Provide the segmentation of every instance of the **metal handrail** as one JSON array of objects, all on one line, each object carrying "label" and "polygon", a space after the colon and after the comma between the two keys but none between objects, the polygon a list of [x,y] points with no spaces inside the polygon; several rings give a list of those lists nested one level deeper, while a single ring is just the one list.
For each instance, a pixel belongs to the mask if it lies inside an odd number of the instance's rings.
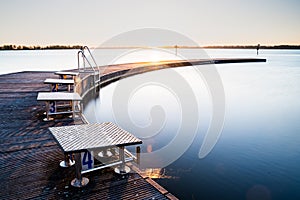
[{"label": "metal handrail", "polygon": [[82,46],[80,52],[79,50],[77,55],[78,61],[78,70],[80,73],[80,54],[82,55],[83,61],[83,68],[84,72],[86,70],[85,67],[85,60],[92,69],[94,73],[95,76],[96,74],[96,70],[93,66],[89,60],[86,56],[84,52],[85,49],[89,51],[88,52],[90,56],[91,57],[94,64],[98,69],[98,76],[99,76],[97,81],[94,82],[99,82],[100,80],[100,70],[98,65],[97,64],[95,59],[92,54],[90,50],[87,46]]},{"label": "metal handrail", "polygon": [[83,46],[82,49],[83,53],[85,49],[88,50],[89,54],[93,61],[98,70],[98,72],[99,78],[98,76],[98,81],[100,81],[100,69],[98,64],[97,64],[95,59],[90,50],[88,46]]},{"label": "metal handrail", "polygon": [[99,70],[99,67],[96,62],[95,59],[92,54],[90,50],[87,46],[83,46],[81,50],[84,52],[85,49],[87,49],[89,53],[89,54],[91,57],[96,67],[97,66]]},{"label": "metal handrail", "polygon": [[80,53],[83,58],[83,68],[84,72],[86,70],[85,67],[86,69],[85,62],[86,60],[87,62],[94,72],[96,72],[96,71],[90,62],[87,58],[82,50],[79,50],[77,54],[78,62],[78,70],[80,70]]}]

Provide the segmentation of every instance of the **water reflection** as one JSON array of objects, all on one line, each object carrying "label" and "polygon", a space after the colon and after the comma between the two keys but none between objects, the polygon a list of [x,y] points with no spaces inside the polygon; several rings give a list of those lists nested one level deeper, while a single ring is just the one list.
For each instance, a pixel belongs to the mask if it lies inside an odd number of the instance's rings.
[{"label": "water reflection", "polygon": [[[197,134],[205,135],[211,119],[211,109],[210,96],[205,83],[192,66],[187,68],[162,70],[143,74],[122,80],[108,87],[110,90],[103,88],[99,99],[89,104],[85,109],[89,121],[94,121],[93,116],[99,121],[113,121],[123,128],[134,134],[143,140],[142,153],[141,158],[142,167],[152,168],[165,167],[179,158],[189,147]],[[180,75],[180,79],[177,78],[167,83],[161,80],[167,77],[171,80],[172,74],[177,74],[172,77]],[[126,86],[120,90],[119,86]],[[199,151],[202,142],[200,142],[198,150]],[[192,87],[189,85],[197,85],[197,87]],[[146,83],[140,84],[142,80]]]},{"label": "water reflection", "polygon": [[148,177],[154,179],[175,179],[179,177],[170,176],[166,174],[166,169],[164,168],[146,168],[148,169],[144,169],[140,170],[140,174],[144,177]]},{"label": "water reflection", "polygon": [[[259,54],[267,56],[267,63],[221,65],[217,67],[223,82],[226,98],[226,118],[223,131],[217,144],[210,154],[203,159],[199,159],[198,154],[200,146],[208,129],[211,118],[211,106],[210,97],[205,84],[188,68],[176,69],[178,73],[182,74],[190,83],[197,102],[199,124],[197,128],[196,135],[191,144],[182,155],[168,166],[150,171],[160,184],[181,199],[257,199],[261,198],[270,199],[300,199],[300,173],[299,169],[300,157],[300,126],[299,122],[300,116],[300,67],[300,54],[287,52],[273,53],[269,51],[263,51]],[[146,139],[143,148],[143,152],[150,152],[157,151],[170,142],[175,135],[180,121],[180,110],[177,106],[177,101],[172,94],[154,87],[146,87],[138,91],[128,106],[131,118],[138,126],[147,126],[151,121],[151,108],[158,104],[163,105],[166,122],[160,132]],[[85,111],[90,116],[89,120],[102,122],[107,121],[115,121],[112,107],[113,95],[116,83],[102,89],[100,98],[87,107]],[[131,125],[122,124],[124,129],[131,131]],[[175,178],[162,178],[162,175]],[[158,71],[154,76],[160,76]],[[153,158],[150,162],[157,162]],[[186,96],[187,101],[190,96]]]}]

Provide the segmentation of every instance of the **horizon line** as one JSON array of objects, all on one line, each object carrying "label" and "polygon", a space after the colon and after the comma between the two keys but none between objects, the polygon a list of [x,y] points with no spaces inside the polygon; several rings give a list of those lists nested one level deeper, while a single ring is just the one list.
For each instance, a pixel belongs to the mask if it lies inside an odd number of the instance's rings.
[{"label": "horizon line", "polygon": [[[114,46],[92,47],[88,47],[91,49],[122,49],[143,48],[224,48],[231,49],[229,48],[240,49],[255,49],[258,47],[261,49],[300,49],[300,45],[298,44],[293,45],[289,44],[271,45],[262,45],[258,44],[256,45],[216,45],[194,46],[176,45],[154,46]],[[0,46],[0,50],[37,50],[58,49],[79,49],[86,45],[60,45],[56,44],[52,45],[20,45],[8,44],[4,44]]]}]

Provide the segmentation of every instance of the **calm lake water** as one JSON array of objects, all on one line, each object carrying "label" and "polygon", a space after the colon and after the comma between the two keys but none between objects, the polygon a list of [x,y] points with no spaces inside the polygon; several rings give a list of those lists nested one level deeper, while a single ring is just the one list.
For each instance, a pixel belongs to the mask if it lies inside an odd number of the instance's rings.
[{"label": "calm lake water", "polygon": [[[85,108],[85,114],[90,122],[99,122],[112,121],[141,138],[144,142],[142,148],[144,155],[142,167],[150,173],[153,177],[157,177],[156,181],[180,199],[300,199],[300,75],[300,50],[261,50],[259,57],[268,58],[266,63],[229,64],[210,66],[216,68],[224,89],[225,101],[225,118],[222,131],[216,144],[208,155],[203,158],[199,158],[199,150],[210,127],[213,116],[212,94],[201,69],[209,66],[199,66],[170,69],[147,73],[127,78],[102,88],[98,99],[89,103]],[[55,70],[77,67],[76,51],[72,50],[60,51],[42,51],[0,52],[0,73],[22,70]],[[101,64],[130,61],[135,56],[123,56],[124,50],[119,50],[118,54],[123,54],[116,59],[112,50],[102,51],[95,52],[97,61]],[[257,57],[255,50],[218,50],[205,50],[212,57]],[[202,53],[192,50],[185,50],[184,56],[191,58],[205,57]],[[176,137],[183,141],[176,148],[164,149],[173,144]],[[146,157],[152,153],[156,153],[154,157]],[[154,56],[154,60],[159,58],[158,54]]]},{"label": "calm lake water", "polygon": [[[172,139],[178,137],[178,129],[182,126],[194,126],[194,120],[188,116],[183,114],[182,102],[188,102],[192,99],[196,99],[198,112],[198,124],[195,136],[192,140],[192,144],[183,152],[174,148],[155,157],[143,160],[145,167],[154,165],[164,159],[168,159],[168,155],[179,154],[178,158],[162,168],[148,169],[153,177],[160,177],[155,180],[172,193],[181,199],[300,199],[300,100],[300,51],[262,50],[260,56],[268,59],[267,63],[235,64],[215,65],[223,83],[225,98],[225,117],[224,126],[219,139],[210,153],[201,160],[198,155],[200,147],[208,130],[212,116],[212,108],[210,95],[204,81],[195,69],[203,66],[163,70],[127,78],[103,88],[97,101],[91,102],[85,110],[89,120],[98,122],[113,121],[143,139],[143,152],[158,152],[172,143]],[[207,50],[212,57],[256,57],[255,52],[248,50]],[[187,82],[194,96],[180,96],[180,88],[163,79],[174,78],[174,73],[182,76],[178,83]],[[156,129],[153,124],[158,123],[156,118],[162,119],[161,129]],[[192,135],[186,127],[182,137]],[[128,116],[120,115],[127,112]],[[125,110],[119,107],[126,107]],[[149,128],[153,133],[149,132]]]}]

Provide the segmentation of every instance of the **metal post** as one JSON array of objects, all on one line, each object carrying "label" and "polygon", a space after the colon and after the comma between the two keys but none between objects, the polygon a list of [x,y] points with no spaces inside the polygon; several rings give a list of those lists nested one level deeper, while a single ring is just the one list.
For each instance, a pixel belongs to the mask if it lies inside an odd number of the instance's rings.
[{"label": "metal post", "polygon": [[74,81],[73,92],[76,93],[77,91],[77,86],[76,79],[74,77]]},{"label": "metal post", "polygon": [[140,146],[137,146],[136,149],[136,159],[137,157],[136,162],[139,167],[140,165],[140,156],[141,150]]},{"label": "metal post", "polygon": [[83,50],[82,53],[83,64],[84,72],[86,68],[85,59],[85,55]]},{"label": "metal post", "polygon": [[81,161],[81,153],[76,153],[75,156],[75,176],[80,182],[82,179],[81,172],[82,168]]},{"label": "metal post", "polygon": [[80,104],[79,109],[79,113],[82,114],[83,108],[83,103],[81,101],[80,103],[79,106]]},{"label": "metal post", "polygon": [[120,167],[120,171],[122,174],[125,170],[125,159],[124,146],[121,146],[120,149],[120,154],[119,152],[120,158],[120,160],[122,163]]},{"label": "metal post", "polygon": [[50,107],[49,104],[51,103],[48,101],[46,101],[46,111],[47,121],[49,121],[49,115],[50,109],[49,111]]},{"label": "metal post", "polygon": [[73,100],[71,101],[72,111],[72,118],[75,118],[75,104]]},{"label": "metal post", "polygon": [[65,166],[69,166],[70,162],[69,163],[70,158],[69,160],[69,156],[70,155],[66,154],[64,156],[64,162]]},{"label": "metal post", "polygon": [[80,60],[79,55],[81,51],[78,51],[77,55],[78,69],[79,74],[80,72]]},{"label": "metal post", "polygon": [[67,88],[68,86],[68,92],[72,91],[71,90],[71,84],[68,84]]},{"label": "metal post", "polygon": [[119,148],[119,158],[121,162],[120,166],[116,168],[115,167],[115,172],[119,174],[126,174],[130,172],[130,168],[127,166],[125,166],[125,153],[124,148],[126,147],[122,146],[120,147]]},{"label": "metal post", "polygon": [[75,161],[75,180],[74,178],[71,182],[71,185],[75,187],[82,187],[88,184],[89,180],[88,178],[82,177],[81,172],[82,168],[81,161],[81,153],[79,152],[80,153],[75,153],[74,159]]},{"label": "metal post", "polygon": [[64,156],[64,161],[61,161],[60,164],[61,167],[69,167],[75,164],[75,161],[71,159],[72,154],[69,154],[65,153]]}]

